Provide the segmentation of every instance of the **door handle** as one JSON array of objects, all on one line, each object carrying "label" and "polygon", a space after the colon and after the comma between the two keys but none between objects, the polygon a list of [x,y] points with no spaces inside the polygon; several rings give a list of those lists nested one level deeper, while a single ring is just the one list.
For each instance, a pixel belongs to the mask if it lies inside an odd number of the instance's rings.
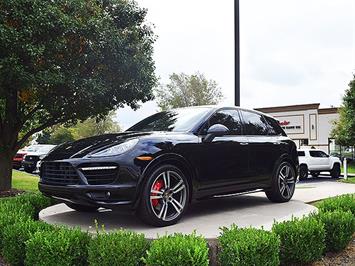
[{"label": "door handle", "polygon": [[243,146],[250,144],[247,142],[241,142],[240,145],[245,145]]}]

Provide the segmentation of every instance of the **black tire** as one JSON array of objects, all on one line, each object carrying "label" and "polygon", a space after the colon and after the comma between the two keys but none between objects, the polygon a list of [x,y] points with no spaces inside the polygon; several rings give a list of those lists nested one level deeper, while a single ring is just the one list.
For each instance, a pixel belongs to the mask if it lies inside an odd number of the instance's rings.
[{"label": "black tire", "polygon": [[330,173],[332,178],[339,178],[339,177],[341,173],[341,169],[339,164],[335,164],[332,169]]},{"label": "black tire", "polygon": [[317,178],[320,174],[320,172],[311,172],[312,177]]},{"label": "black tire", "polygon": [[[274,172],[272,179],[272,186],[270,190],[265,191],[267,197],[270,201],[280,203],[289,201],[292,197],[294,193],[297,176],[294,167],[288,162],[284,161],[278,166]],[[284,176],[284,178],[281,177]]]},{"label": "black tire", "polygon": [[308,169],[307,165],[304,165],[304,164],[300,166],[300,171],[299,176],[300,180],[304,180],[308,178]]},{"label": "black tire", "polygon": [[[178,168],[172,165],[162,165],[156,169],[148,176],[142,191],[142,197],[140,200],[140,205],[138,211],[138,215],[142,221],[148,224],[159,227],[172,225],[178,222],[186,211],[188,207],[190,195],[189,184],[187,179],[182,171]],[[159,196],[158,192],[162,193]],[[153,199],[152,197],[157,197]]]},{"label": "black tire", "polygon": [[70,208],[75,210],[79,212],[96,212],[98,209],[98,207],[82,205],[71,203],[66,203],[66,205]]}]

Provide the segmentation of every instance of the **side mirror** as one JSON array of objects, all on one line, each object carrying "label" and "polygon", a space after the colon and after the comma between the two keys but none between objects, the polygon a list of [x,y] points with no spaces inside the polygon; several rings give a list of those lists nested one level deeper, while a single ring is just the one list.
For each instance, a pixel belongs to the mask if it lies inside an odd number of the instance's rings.
[{"label": "side mirror", "polygon": [[212,140],[216,137],[220,137],[228,134],[229,133],[229,129],[225,126],[221,124],[216,124],[214,125],[213,125],[208,129],[207,134],[203,141],[206,142],[212,142]]}]

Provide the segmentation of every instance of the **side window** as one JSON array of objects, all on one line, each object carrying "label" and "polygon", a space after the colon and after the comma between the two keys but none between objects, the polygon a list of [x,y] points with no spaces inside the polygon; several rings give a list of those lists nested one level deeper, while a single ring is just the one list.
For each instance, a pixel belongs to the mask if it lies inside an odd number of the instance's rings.
[{"label": "side window", "polygon": [[237,110],[221,110],[212,115],[212,116],[209,120],[206,127],[204,128],[203,133],[205,134],[210,126],[217,124],[221,124],[225,126],[230,130],[232,135],[241,135],[242,133],[242,124]]},{"label": "side window", "polygon": [[305,152],[303,151],[298,151],[298,156],[300,157],[304,157],[305,156]]},{"label": "side window", "polygon": [[269,135],[279,135],[286,136],[286,134],[280,126],[278,122],[276,120],[266,116],[264,116],[265,119],[271,128],[269,131]]},{"label": "side window", "polygon": [[262,115],[253,112],[245,111],[241,111],[245,125],[246,133],[248,135],[269,135],[269,131],[270,127],[266,122]]},{"label": "side window", "polygon": [[321,151],[309,151],[311,157],[325,158],[329,156],[325,153]]}]

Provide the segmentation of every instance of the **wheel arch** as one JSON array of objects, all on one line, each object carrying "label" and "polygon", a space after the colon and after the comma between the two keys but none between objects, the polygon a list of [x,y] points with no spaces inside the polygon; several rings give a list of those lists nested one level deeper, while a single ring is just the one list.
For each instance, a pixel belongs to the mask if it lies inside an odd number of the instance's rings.
[{"label": "wheel arch", "polygon": [[[175,153],[167,153],[159,156],[155,158],[146,166],[142,173],[142,177],[138,184],[138,192],[140,195],[146,182],[147,178],[154,170],[163,165],[169,164],[174,166],[180,169],[184,174],[189,183],[189,201],[191,201],[193,197],[193,190],[194,192],[193,186],[196,174],[191,165],[183,156]],[[139,206],[140,198],[139,196],[135,204],[135,207]]]}]

